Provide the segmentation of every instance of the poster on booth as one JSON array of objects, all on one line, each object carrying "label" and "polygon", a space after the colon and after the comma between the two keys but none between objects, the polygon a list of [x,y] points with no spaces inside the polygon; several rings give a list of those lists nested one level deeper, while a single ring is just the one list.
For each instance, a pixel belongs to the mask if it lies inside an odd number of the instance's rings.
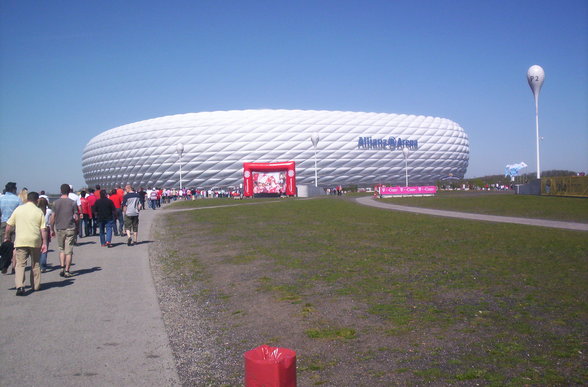
[{"label": "poster on booth", "polygon": [[253,194],[284,194],[286,191],[286,171],[280,171],[278,172],[253,172],[252,179],[253,177]]},{"label": "poster on booth", "polygon": [[287,161],[285,162],[263,163],[243,163],[243,193],[245,197],[267,197],[280,196],[284,195],[293,197],[296,193],[296,182],[295,161]]}]

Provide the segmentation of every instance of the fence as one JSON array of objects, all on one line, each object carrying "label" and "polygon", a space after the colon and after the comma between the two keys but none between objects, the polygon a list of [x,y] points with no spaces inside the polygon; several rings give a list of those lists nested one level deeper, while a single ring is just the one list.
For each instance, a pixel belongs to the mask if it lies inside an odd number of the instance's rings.
[{"label": "fence", "polygon": [[564,177],[550,177],[541,179],[541,195],[560,196],[588,197],[588,176],[566,176]]}]

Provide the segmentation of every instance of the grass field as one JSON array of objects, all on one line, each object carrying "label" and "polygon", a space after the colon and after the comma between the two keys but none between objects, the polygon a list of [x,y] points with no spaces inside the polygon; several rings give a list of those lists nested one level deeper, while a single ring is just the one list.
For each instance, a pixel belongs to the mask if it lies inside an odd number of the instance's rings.
[{"label": "grass field", "polygon": [[[168,255],[161,257],[171,273],[192,273],[191,280],[200,284],[193,300],[204,308],[216,307],[217,324],[223,324],[240,339],[230,343],[240,352],[265,342],[272,345],[289,347],[298,351],[298,385],[416,385],[425,383],[474,385],[564,385],[588,383],[587,359],[588,343],[588,233],[517,225],[484,223],[385,211],[364,207],[345,199],[322,198],[310,200],[285,199],[252,205],[205,209],[169,214],[162,218],[162,228],[169,232]],[[536,201],[522,201],[516,196],[488,196],[472,199],[468,205],[456,204],[456,197],[436,197],[439,208],[488,213],[516,212],[525,216],[548,214],[550,219],[579,220],[565,203],[543,199],[541,212],[535,211]],[[201,200],[177,205],[181,207],[250,202]],[[241,379],[218,381],[229,385]],[[430,198],[412,199],[413,205]]]},{"label": "grass field", "polygon": [[588,223],[588,198],[580,198],[558,197],[527,195],[517,195],[510,193],[499,193],[484,191],[473,192],[463,191],[447,191],[438,193],[435,197],[393,198],[381,199],[382,201],[401,205],[486,214],[543,219]]}]

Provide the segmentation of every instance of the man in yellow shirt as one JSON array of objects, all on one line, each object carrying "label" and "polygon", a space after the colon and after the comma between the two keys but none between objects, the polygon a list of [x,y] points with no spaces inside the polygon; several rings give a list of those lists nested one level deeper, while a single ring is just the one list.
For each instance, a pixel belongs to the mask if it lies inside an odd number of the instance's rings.
[{"label": "man in yellow shirt", "polygon": [[15,274],[16,296],[24,296],[25,271],[28,257],[31,256],[31,286],[35,291],[40,289],[41,272],[39,262],[40,254],[47,251],[47,237],[45,219],[43,212],[36,206],[40,195],[36,192],[30,192],[27,197],[27,203],[16,208],[8,220],[4,236],[4,240],[9,240],[11,230],[16,227],[16,236],[14,242],[16,263]]}]

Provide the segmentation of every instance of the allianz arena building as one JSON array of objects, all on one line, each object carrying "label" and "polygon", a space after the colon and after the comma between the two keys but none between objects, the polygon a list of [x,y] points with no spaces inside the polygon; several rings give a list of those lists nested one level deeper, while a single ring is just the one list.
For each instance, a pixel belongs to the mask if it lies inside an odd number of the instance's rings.
[{"label": "allianz arena building", "polygon": [[[405,173],[409,174],[409,185],[432,184],[448,176],[462,178],[468,166],[469,156],[469,137],[457,123],[444,118],[398,114],[328,111],[280,110],[239,110],[193,113],[168,116],[128,124],[108,130],[91,139],[85,147],[82,158],[83,175],[88,186],[100,185],[108,187],[130,184],[136,187],[180,187],[180,167],[183,187],[208,188],[238,187],[243,181],[243,163],[295,161],[296,165],[296,184],[315,185],[315,150],[319,186],[326,187],[354,184],[367,187],[376,184],[405,185]],[[311,137],[319,138],[315,149]],[[177,147],[183,147],[181,158]]]}]

